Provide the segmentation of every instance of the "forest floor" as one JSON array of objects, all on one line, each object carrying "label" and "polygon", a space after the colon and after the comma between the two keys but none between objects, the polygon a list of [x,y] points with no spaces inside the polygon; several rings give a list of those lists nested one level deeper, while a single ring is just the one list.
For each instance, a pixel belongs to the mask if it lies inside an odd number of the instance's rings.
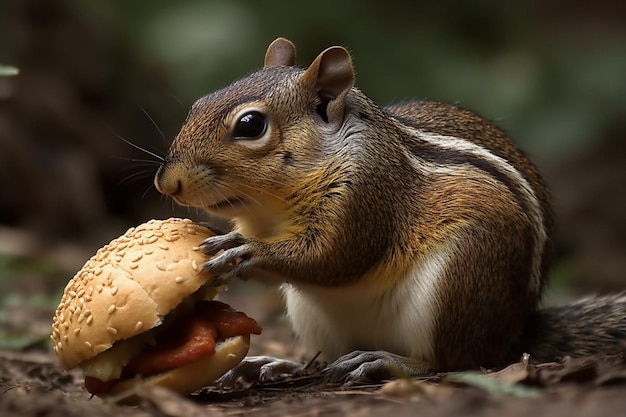
[{"label": "forest floor", "polygon": [[23,353],[1,351],[0,356],[0,415],[4,417],[18,416],[22,417],[137,416],[237,416],[252,415],[275,416],[365,416],[391,415],[450,416],[456,415],[479,416],[520,416],[533,415],[568,416],[623,416],[626,408],[626,366],[621,358],[572,360],[559,364],[548,364],[526,367],[522,364],[515,364],[496,376],[487,373],[447,375],[439,375],[412,380],[403,380],[368,386],[341,387],[326,383],[316,376],[290,379],[241,389],[220,391],[208,388],[185,398],[161,389],[146,386],[138,391],[141,400],[138,406],[116,405],[89,395],[82,387],[82,377],[79,372],[62,372],[52,354],[43,351]]},{"label": "forest floor", "polygon": [[[345,387],[328,383],[314,370],[311,375],[233,389],[206,388],[185,398],[164,390],[145,386],[136,393],[141,399],[138,406],[117,405],[89,395],[83,388],[83,379],[81,371],[63,371],[42,336],[40,342],[14,349],[0,350],[0,416],[41,417],[62,417],[156,416],[160,417],[261,415],[266,416],[366,416],[391,415],[398,416],[502,416],[543,415],[572,417],[597,415],[606,416],[623,416],[626,409],[626,362],[623,355],[599,358],[566,359],[560,363],[533,365],[520,361],[498,372],[482,372],[431,375],[415,379],[400,379],[382,384]],[[296,357],[300,354],[281,320],[263,319],[264,335],[252,341],[251,354],[266,354]],[[29,329],[47,329],[51,316],[23,306],[16,307],[11,312],[16,324],[27,319]],[[242,301],[252,297],[238,295],[236,306],[249,305],[253,315],[254,305]]]}]

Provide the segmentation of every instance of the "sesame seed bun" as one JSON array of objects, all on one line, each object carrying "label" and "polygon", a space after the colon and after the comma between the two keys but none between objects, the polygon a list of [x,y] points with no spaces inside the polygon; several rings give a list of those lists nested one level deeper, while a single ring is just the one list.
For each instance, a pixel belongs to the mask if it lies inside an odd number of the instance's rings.
[{"label": "sesame seed bun", "polygon": [[[248,352],[250,335],[233,336],[217,342],[214,353],[165,372],[144,378],[138,376],[130,379],[116,379],[110,371],[112,363],[120,371],[129,346],[143,348],[141,335],[162,324],[163,318],[200,289],[212,276],[202,269],[206,258],[198,246],[207,238],[214,235],[211,231],[186,219],[171,218],[167,220],[153,220],[131,229],[99,250],[68,283],[54,317],[51,338],[54,350],[62,366],[67,369],[80,365],[86,373],[95,366],[103,381],[112,381],[113,385],[105,392],[96,394],[129,404],[136,402],[135,388],[140,384],[155,384],[186,395],[213,382],[240,362]],[[196,301],[214,297],[218,291],[209,286]],[[133,355],[142,355],[139,350]]]},{"label": "sesame seed bun", "polygon": [[206,258],[199,248],[200,244],[214,233],[188,219],[171,218],[167,220],[153,220],[131,229],[99,250],[68,283],[54,317],[51,338],[54,350],[62,366],[70,369],[108,349],[117,341],[133,337],[161,324],[163,318],[188,296],[200,288],[211,276],[201,268]]}]

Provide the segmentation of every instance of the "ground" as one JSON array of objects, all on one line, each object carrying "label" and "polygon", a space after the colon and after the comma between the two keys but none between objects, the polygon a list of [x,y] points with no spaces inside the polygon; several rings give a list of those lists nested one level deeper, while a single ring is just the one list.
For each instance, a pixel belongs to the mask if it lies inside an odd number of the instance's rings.
[{"label": "ground", "polygon": [[0,415],[7,417],[56,416],[72,417],[89,415],[94,417],[115,416],[228,416],[251,415],[278,416],[361,416],[394,414],[398,416],[419,414],[423,416],[474,415],[478,416],[547,414],[554,416],[622,415],[626,405],[626,367],[621,359],[601,360],[593,358],[562,364],[553,364],[530,368],[535,375],[523,378],[524,384],[513,384],[526,390],[506,393],[509,381],[486,389],[445,380],[446,376],[439,375],[409,382],[400,380],[395,383],[353,387],[340,387],[322,382],[315,375],[308,378],[282,381],[241,390],[220,392],[207,389],[186,398],[158,389],[148,387],[138,392],[143,401],[137,406],[121,406],[108,403],[98,398],[92,398],[82,388],[82,378],[79,372],[62,372],[49,352],[13,353],[2,351],[0,355]]},{"label": "ground", "polygon": [[[403,379],[371,385],[345,387],[327,383],[315,369],[308,376],[296,378],[287,377],[275,382],[221,390],[209,387],[185,398],[157,388],[144,387],[137,392],[141,399],[138,406],[115,405],[84,392],[82,373],[77,370],[67,372],[61,369],[47,342],[37,342],[17,349],[0,350],[0,416],[40,417],[119,416],[228,416],[251,415],[276,416],[325,416],[414,415],[429,416],[472,415],[476,416],[549,414],[553,416],[622,415],[626,405],[626,363],[621,355],[599,358],[566,359],[560,363],[531,365],[522,360],[498,372],[483,371],[471,373],[430,375],[412,380]],[[295,357],[300,354],[283,322],[259,313],[259,317],[263,317],[264,335],[253,341],[251,352]],[[50,318],[39,309],[28,314],[29,308],[22,307],[11,310],[18,323],[21,317],[28,317],[29,328],[34,332],[46,330]],[[255,305],[259,308],[259,296],[251,294],[231,296],[240,305],[250,305],[250,310],[256,314]],[[267,308],[269,303],[265,300],[260,307]],[[252,297],[254,304],[244,301]]]}]

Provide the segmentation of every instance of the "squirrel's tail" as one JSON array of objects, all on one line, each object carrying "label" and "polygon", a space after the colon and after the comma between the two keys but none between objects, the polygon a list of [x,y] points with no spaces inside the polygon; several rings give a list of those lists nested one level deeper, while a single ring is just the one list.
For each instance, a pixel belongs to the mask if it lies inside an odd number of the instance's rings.
[{"label": "squirrel's tail", "polygon": [[538,310],[529,317],[524,333],[523,344],[516,351],[529,353],[532,362],[551,362],[567,356],[577,357],[602,354],[613,354],[623,352],[626,348],[626,293],[613,295],[588,297],[566,305],[547,308]]}]

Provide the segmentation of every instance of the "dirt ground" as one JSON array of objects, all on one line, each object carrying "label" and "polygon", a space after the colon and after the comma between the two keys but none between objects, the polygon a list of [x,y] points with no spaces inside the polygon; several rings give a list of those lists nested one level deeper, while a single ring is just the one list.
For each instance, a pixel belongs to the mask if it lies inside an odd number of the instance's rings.
[{"label": "dirt ground", "polygon": [[[374,385],[344,387],[327,383],[316,369],[307,376],[296,378],[287,377],[275,382],[221,390],[209,387],[185,398],[157,388],[143,387],[137,393],[141,400],[138,406],[117,405],[89,395],[83,388],[83,378],[80,370],[62,371],[46,342],[40,342],[15,350],[0,350],[0,416],[4,417],[153,416],[228,416],[251,415],[274,416],[352,416],[397,415],[445,416],[458,415],[489,416],[545,415],[574,417],[595,415],[602,416],[623,415],[626,408],[626,364],[622,355],[600,358],[567,359],[560,363],[529,365],[522,361],[499,372],[486,372],[430,375],[412,380],[400,380]],[[265,354],[296,358],[302,355],[282,321],[255,310],[266,309],[275,301],[270,295],[260,303],[258,294],[235,295],[236,305],[250,305],[250,314],[259,314],[264,327],[263,335],[252,341],[251,354]],[[49,323],[49,316],[43,312],[16,307],[12,317],[30,317],[29,331],[44,333]]]},{"label": "dirt ground", "polygon": [[62,372],[49,352],[14,353],[3,351],[0,355],[0,415],[7,417],[62,416],[68,417],[81,416],[228,416],[251,415],[278,416],[342,416],[406,415],[439,416],[462,415],[487,416],[498,415],[515,416],[519,415],[584,416],[622,416],[626,407],[626,367],[621,359],[608,361],[593,358],[564,364],[552,364],[531,368],[531,374],[523,378],[521,386],[532,390],[515,393],[500,392],[498,388],[482,388],[449,382],[441,375],[414,381],[407,385],[405,381],[370,386],[340,387],[325,383],[315,376],[250,387],[246,389],[220,392],[209,388],[185,398],[159,389],[147,387],[138,392],[142,399],[138,406],[125,406],[115,405],[89,395],[83,390],[80,372]]}]

